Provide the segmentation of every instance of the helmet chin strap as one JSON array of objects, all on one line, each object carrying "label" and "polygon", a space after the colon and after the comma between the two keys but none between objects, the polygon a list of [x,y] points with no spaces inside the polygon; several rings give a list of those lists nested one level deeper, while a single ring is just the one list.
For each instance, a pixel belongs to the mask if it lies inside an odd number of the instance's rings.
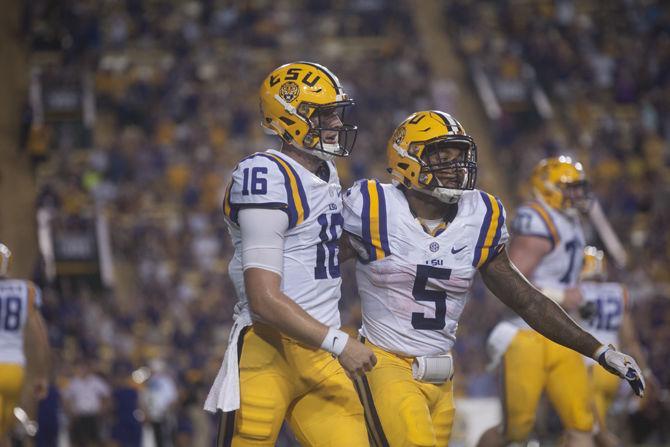
[{"label": "helmet chin strap", "polygon": [[436,198],[444,203],[451,204],[457,203],[460,199],[462,195],[463,190],[440,187],[438,187],[431,190],[420,188],[412,188],[415,190]]},{"label": "helmet chin strap", "polygon": [[331,161],[336,157],[332,154],[317,150],[309,149],[295,145],[292,146],[304,153],[318,158],[324,161]]}]

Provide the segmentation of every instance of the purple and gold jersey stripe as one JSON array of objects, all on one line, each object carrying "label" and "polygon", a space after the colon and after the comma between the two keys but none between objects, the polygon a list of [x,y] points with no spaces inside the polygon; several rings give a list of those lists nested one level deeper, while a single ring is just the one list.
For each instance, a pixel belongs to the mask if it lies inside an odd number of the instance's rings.
[{"label": "purple and gold jersey stripe", "polygon": [[496,197],[484,192],[479,192],[485,204],[487,210],[481,227],[472,265],[477,268],[479,268],[500,251],[497,247],[501,236],[501,232],[504,222],[503,208],[501,203]]},{"label": "purple and gold jersey stripe", "polygon": [[291,165],[280,157],[273,154],[263,153],[257,155],[266,158],[272,161],[278,166],[284,177],[288,204],[286,211],[289,218],[289,228],[292,228],[300,224],[309,217],[310,210],[306,196],[305,191],[298,175]]},{"label": "purple and gold jersey stripe", "polygon": [[536,211],[541,218],[548,231],[551,236],[552,247],[553,247],[560,243],[560,238],[556,226],[553,221],[553,220],[549,214],[541,204],[536,202],[529,203],[530,208]]},{"label": "purple and gold jersey stripe", "polygon": [[377,180],[363,180],[360,185],[363,201],[363,207],[361,216],[362,224],[362,237],[368,251],[369,257],[369,261],[380,260],[391,254],[388,238],[387,223],[386,201],[383,189]]}]

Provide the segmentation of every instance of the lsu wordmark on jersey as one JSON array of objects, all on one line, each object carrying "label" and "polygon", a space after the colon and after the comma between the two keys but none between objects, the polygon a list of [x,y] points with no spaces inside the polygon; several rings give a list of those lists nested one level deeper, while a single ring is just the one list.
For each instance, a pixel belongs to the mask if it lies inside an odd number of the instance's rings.
[{"label": "lsu wordmark on jersey", "polygon": [[[470,290],[476,270],[498,254],[508,239],[503,205],[496,197],[479,190],[464,191],[459,201],[456,217],[447,225],[442,223],[430,231],[415,217],[400,187],[371,180],[363,180],[356,183],[344,196],[344,228],[350,235],[359,257],[356,273],[363,311],[361,335],[374,349],[380,362],[358,385],[375,445],[446,445],[450,433],[454,410],[451,380],[431,383],[414,380],[412,370],[413,360],[419,356],[438,356],[449,353],[454,343],[459,319],[470,294]],[[381,421],[392,421],[382,425]]]},{"label": "lsu wordmark on jersey", "polygon": [[24,380],[24,369],[26,361],[24,353],[24,329],[30,312],[37,312],[41,304],[41,296],[38,288],[30,282],[22,280],[0,279],[0,440],[14,419],[13,410],[19,400]]},{"label": "lsu wordmark on jersey", "polygon": [[332,327],[340,327],[339,305],[341,280],[338,259],[338,242],[343,230],[341,190],[335,166],[331,161],[325,162],[329,172],[325,180],[314,174],[290,157],[278,151],[270,150],[251,155],[240,162],[233,173],[233,179],[225,194],[224,209],[233,243],[236,251],[229,265],[229,272],[239,299],[235,309],[236,317],[224,363],[204,407],[210,411],[225,411],[218,435],[225,445],[273,445],[285,417],[302,445],[356,445],[359,439],[366,439],[362,408],[351,383],[336,358],[326,351],[307,347],[285,336],[269,326],[256,322],[251,327],[251,317],[244,285],[241,231],[238,225],[238,214],[243,207],[280,209],[287,214],[289,227],[284,236],[284,246],[281,290],[318,321]]}]

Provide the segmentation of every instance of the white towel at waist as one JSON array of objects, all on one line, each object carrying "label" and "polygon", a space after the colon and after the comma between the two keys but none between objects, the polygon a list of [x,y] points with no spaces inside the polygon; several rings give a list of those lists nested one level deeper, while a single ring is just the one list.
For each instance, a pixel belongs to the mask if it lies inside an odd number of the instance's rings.
[{"label": "white towel at waist", "polygon": [[487,351],[490,360],[486,368],[489,372],[496,368],[519,329],[518,327],[509,321],[501,321],[494,328],[488,338],[486,343]]},{"label": "white towel at waist", "polygon": [[205,410],[213,413],[219,410],[226,412],[237,410],[240,406],[240,388],[239,377],[238,352],[238,339],[242,330],[253,323],[247,309],[238,314],[232,327],[223,361],[213,385],[210,390],[204,406]]}]

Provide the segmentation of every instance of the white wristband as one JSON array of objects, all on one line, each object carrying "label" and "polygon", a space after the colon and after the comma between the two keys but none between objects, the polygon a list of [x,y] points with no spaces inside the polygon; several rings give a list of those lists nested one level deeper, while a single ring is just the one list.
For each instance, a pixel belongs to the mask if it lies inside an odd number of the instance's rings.
[{"label": "white wristband", "polygon": [[610,349],[611,349],[610,346],[606,345],[601,345],[594,353],[592,358],[597,361],[599,361],[599,357],[605,352]]},{"label": "white wristband", "polygon": [[349,336],[348,334],[336,328],[330,327],[323,341],[322,340],[321,348],[337,356],[341,354],[345,347],[347,343]]}]

